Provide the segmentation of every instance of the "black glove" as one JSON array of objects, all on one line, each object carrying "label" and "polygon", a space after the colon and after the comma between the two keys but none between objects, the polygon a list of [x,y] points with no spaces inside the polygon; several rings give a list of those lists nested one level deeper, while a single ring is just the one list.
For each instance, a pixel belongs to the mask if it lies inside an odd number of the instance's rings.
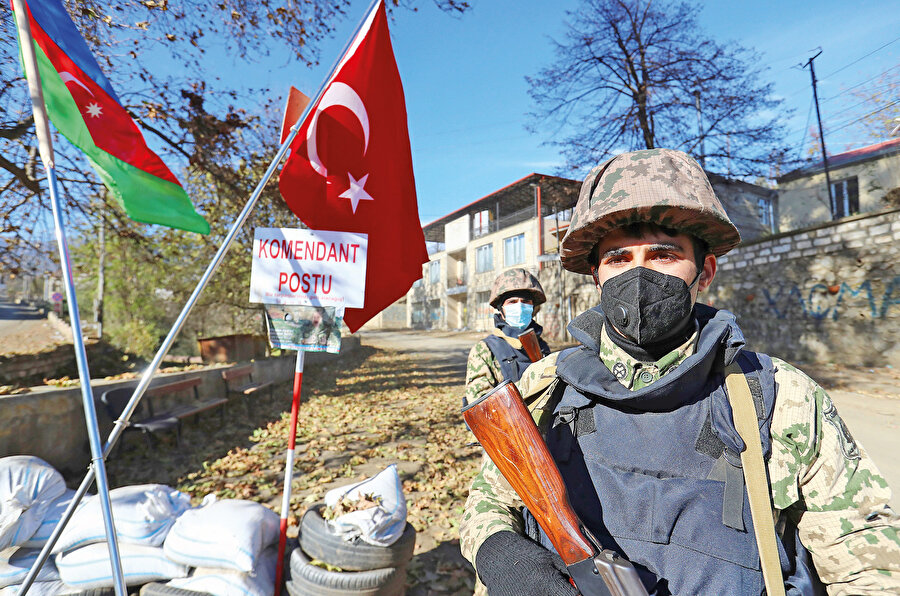
[{"label": "black glove", "polygon": [[489,596],[577,596],[578,592],[569,581],[565,565],[560,557],[529,538],[510,531],[501,531],[490,536],[483,542],[476,554],[476,566],[479,577],[488,589]]}]

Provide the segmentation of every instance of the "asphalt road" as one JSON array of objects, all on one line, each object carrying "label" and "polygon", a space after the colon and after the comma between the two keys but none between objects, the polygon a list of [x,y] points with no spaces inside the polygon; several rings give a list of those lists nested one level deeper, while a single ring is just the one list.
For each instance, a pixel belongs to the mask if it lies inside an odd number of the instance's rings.
[{"label": "asphalt road", "polygon": [[65,341],[64,336],[51,325],[40,311],[29,306],[16,304],[8,300],[5,295],[0,294],[0,354],[15,353],[32,353]]},{"label": "asphalt road", "polygon": [[[900,504],[900,460],[897,456],[900,451],[900,373],[891,369],[844,368],[833,366],[809,368],[805,371],[824,386],[855,439],[866,449],[894,491],[892,504],[896,509]],[[403,331],[362,331],[362,343],[378,348],[397,350],[416,356],[419,365],[428,369],[439,368],[459,373],[460,383],[464,383],[465,365],[469,348],[487,332],[467,332],[463,333],[432,331]]]}]

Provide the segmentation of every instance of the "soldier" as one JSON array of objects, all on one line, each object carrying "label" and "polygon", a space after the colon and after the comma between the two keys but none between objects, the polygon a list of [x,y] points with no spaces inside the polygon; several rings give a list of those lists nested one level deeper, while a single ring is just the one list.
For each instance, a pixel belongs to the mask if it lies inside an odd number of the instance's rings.
[{"label": "soldier", "polygon": [[[573,272],[591,275],[600,292],[600,304],[573,319],[568,329],[582,346],[553,354],[528,368],[518,385],[559,467],[575,511],[602,545],[630,558],[650,594],[762,594],[764,582],[746,482],[770,495],[778,534],[767,553],[777,548],[772,584],[791,594],[830,594],[900,593],[900,521],[889,505],[891,491],[862,446],[854,441],[826,392],[805,374],[782,360],[742,349],[745,341],[732,313],[697,303],[697,295],[712,284],[718,258],[740,243],[739,233],[728,218],[700,166],[684,153],[661,148],[622,154],[593,169],[584,182],[562,249],[562,266]],[[461,527],[461,549],[491,594],[575,595],[559,556],[495,466],[486,457],[470,491]],[[753,395],[768,479],[757,482],[742,467],[743,440],[737,432],[724,383],[726,366],[736,362]]]},{"label": "soldier", "polygon": [[531,362],[517,337],[531,328],[537,334],[543,356],[550,354],[549,346],[540,338],[542,327],[534,321],[533,316],[546,299],[542,286],[535,276],[524,269],[514,268],[499,274],[493,283],[489,304],[497,311],[494,315],[495,328],[491,334],[474,345],[468,357],[464,405],[485,393],[505,380],[516,381]]}]

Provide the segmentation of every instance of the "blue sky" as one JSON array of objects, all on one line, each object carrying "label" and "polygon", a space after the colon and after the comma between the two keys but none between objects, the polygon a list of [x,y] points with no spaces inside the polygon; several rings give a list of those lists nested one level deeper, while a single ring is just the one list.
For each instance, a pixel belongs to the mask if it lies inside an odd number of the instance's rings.
[{"label": "blue sky", "polygon": [[[469,0],[474,8],[459,18],[439,11],[429,0],[421,0],[417,13],[398,9],[391,25],[394,48],[405,90],[421,220],[425,224],[532,172],[553,173],[562,163],[558,150],[542,143],[553,139],[528,133],[524,128],[531,105],[525,79],[553,60],[551,38],[562,38],[566,10],[576,8],[577,0]],[[840,92],[900,63],[900,11],[888,9],[888,2],[852,2],[830,0],[807,3],[760,0],[753,2],[706,2],[699,20],[707,33],[718,40],[733,40],[759,51],[778,95],[796,112],[790,122],[792,143],[800,150],[809,124],[815,126],[809,70],[796,68],[821,47],[823,51],[815,63],[825,127],[862,114],[860,109],[841,112],[856,102]],[[353,0],[347,19],[337,25],[335,35],[321,46],[321,65],[314,68],[277,58],[248,67],[226,65],[249,86],[269,88],[274,96],[283,94],[290,83],[310,94],[316,90],[368,4],[368,0]],[[849,127],[826,139],[830,154],[865,144]]]}]

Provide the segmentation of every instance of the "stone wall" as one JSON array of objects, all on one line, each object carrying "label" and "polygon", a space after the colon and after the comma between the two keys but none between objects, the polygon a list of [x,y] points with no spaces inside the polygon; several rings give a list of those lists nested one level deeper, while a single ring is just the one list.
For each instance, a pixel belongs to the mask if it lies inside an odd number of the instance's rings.
[{"label": "stone wall", "polygon": [[794,361],[818,361],[870,366],[885,365],[900,366],[900,241],[900,210],[895,209],[845,218],[841,220],[744,244],[719,260],[719,270],[713,285],[705,296],[712,305],[735,312],[751,348]]},{"label": "stone wall", "polygon": [[[67,477],[81,477],[90,461],[90,454],[80,388],[37,387],[25,394],[0,396],[0,457],[24,454],[40,457],[58,469]],[[225,386],[221,373],[229,367],[216,366],[192,371],[156,375],[151,386],[168,383],[199,376],[204,379],[198,390],[202,398],[225,397]],[[254,361],[254,380],[279,383],[293,379],[296,356],[292,352],[286,356]],[[102,440],[105,441],[112,428],[112,421],[105,413],[99,398],[105,390],[137,385],[137,378],[125,381],[91,380]],[[308,353],[304,364],[307,369],[319,362],[328,361],[341,356],[322,353]],[[342,337],[341,355],[357,349],[360,344],[359,336]],[[289,409],[290,399],[289,394],[284,402]],[[170,404],[158,402],[162,408]]]}]

